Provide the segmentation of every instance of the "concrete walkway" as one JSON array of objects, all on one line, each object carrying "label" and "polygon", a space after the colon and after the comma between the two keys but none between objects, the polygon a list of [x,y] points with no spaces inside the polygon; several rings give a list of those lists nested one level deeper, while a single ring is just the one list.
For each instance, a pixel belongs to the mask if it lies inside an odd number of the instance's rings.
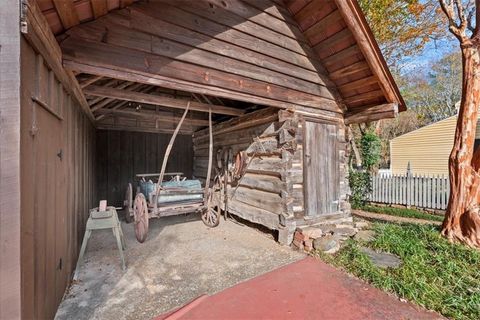
[{"label": "concrete walkway", "polygon": [[444,319],[439,315],[419,308],[409,303],[404,303],[393,297],[314,258],[304,259],[240,284],[210,297],[201,297],[190,304],[171,313],[160,316],[156,320],[193,319],[208,319],[212,320],[229,319],[319,319],[326,320],[333,319],[352,320],[417,319]]},{"label": "concrete walkway", "polygon": [[58,310],[56,319],[150,319],[173,308],[181,306],[202,294],[213,294],[244,281],[305,257],[306,256],[276,243],[272,237],[255,229],[230,221],[222,220],[219,227],[212,229],[207,228],[199,219],[199,215],[168,217],[150,220],[150,230],[146,243],[140,244],[135,239],[132,224],[121,223],[127,242],[126,258],[127,270],[122,272],[115,240],[110,230],[102,230],[93,233],[85,253],[86,263],[80,268],[79,281],[72,286]]}]

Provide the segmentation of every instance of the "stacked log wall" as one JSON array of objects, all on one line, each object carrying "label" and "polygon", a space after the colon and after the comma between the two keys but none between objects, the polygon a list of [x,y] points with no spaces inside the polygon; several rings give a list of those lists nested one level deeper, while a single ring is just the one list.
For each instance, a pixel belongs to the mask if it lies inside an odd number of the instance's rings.
[{"label": "stacked log wall", "polygon": [[[279,129],[282,125],[278,120],[278,110],[267,108],[214,126],[213,133],[214,146],[213,151],[213,177],[219,170],[217,164],[216,157],[218,150],[231,149],[231,153],[234,157],[239,151],[246,151],[249,157],[247,171],[236,186],[229,181],[228,194],[228,211],[240,217],[255,223],[259,223],[273,230],[278,230],[284,227],[287,213],[286,204],[285,170],[290,159],[283,152],[279,142]],[[205,180],[208,163],[208,148],[209,140],[208,131],[204,130],[194,134],[194,175]]]}]

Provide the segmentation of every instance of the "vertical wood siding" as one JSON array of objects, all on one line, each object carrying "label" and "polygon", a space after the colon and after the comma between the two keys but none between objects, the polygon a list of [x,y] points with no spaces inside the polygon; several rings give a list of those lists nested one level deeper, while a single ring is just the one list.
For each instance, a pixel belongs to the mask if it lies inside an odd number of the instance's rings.
[{"label": "vertical wood siding", "polygon": [[[133,183],[134,191],[135,189],[135,175],[142,173],[159,173],[165,151],[171,136],[170,134],[135,132],[104,130],[99,130],[97,133],[97,146],[98,192],[96,200],[106,199],[109,205],[122,206],[125,195],[126,187],[129,182]],[[179,171],[184,173],[186,177],[191,178],[193,167],[193,154],[192,137],[188,135],[178,135],[173,146],[167,166],[167,172]]]},{"label": "vertical wood siding", "polygon": [[95,129],[76,103],[67,93],[52,71],[44,62],[42,57],[33,50],[27,42],[23,41],[21,48],[21,85],[21,189],[21,257],[23,317],[27,319],[53,318],[67,286],[76,261],[89,209],[94,206],[95,182]]}]

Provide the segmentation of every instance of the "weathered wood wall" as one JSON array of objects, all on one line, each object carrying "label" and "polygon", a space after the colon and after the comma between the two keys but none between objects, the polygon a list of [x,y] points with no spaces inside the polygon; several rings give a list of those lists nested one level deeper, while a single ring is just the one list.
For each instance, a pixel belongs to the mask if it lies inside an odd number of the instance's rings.
[{"label": "weathered wood wall", "polygon": [[[229,186],[228,211],[249,221],[261,224],[271,229],[279,231],[279,242],[289,243],[296,226],[320,222],[324,220],[335,221],[339,219],[348,219],[350,206],[347,201],[348,187],[347,178],[345,128],[341,119],[328,118],[319,111],[299,113],[267,108],[214,126],[214,156],[220,150],[231,148],[233,155],[245,149],[252,159],[243,178],[239,183],[239,188]],[[306,190],[304,183],[304,127],[306,119],[313,119],[314,115],[316,120],[336,124],[330,128],[335,130],[336,143],[328,151],[336,153],[332,158],[336,160],[329,165],[319,165],[318,174],[325,174],[326,179],[331,179],[327,192],[334,192],[338,202],[337,210],[316,214],[312,217],[306,215],[305,204],[307,191],[316,196],[318,201],[325,201],[321,195],[317,196],[318,190]],[[194,174],[205,179],[208,161],[208,132],[204,130],[194,134]],[[311,137],[311,144],[319,144],[317,150],[325,150],[320,137]],[[214,168],[217,163],[214,158]]]},{"label": "weathered wood wall", "polygon": [[24,40],[21,47],[21,159],[21,233],[22,317],[26,319],[38,319],[53,318],[66,288],[75,265],[84,230],[89,208],[95,205],[95,129],[79,106],[67,92],[54,73],[39,54]]},{"label": "weathered wood wall", "polygon": [[[281,194],[285,189],[284,177],[286,165],[278,141],[278,110],[268,108],[217,125],[213,129],[214,148],[213,153],[216,159],[217,151],[231,148],[233,156],[244,149],[253,158],[248,167],[245,175],[238,187],[229,188],[228,211],[247,220],[264,225],[271,229],[278,230],[281,226],[282,215],[286,212],[284,199]],[[194,175],[205,179],[208,163],[208,131],[204,130],[194,134]],[[214,168],[217,168],[217,162],[214,158]]]},{"label": "weathered wood wall", "polygon": [[[171,134],[135,132],[108,130],[97,130],[97,157],[98,179],[98,189],[97,200],[106,199],[110,205],[118,206],[122,206],[125,195],[126,186],[130,182],[135,183],[135,174],[144,173],[153,173],[160,172],[162,162],[165,151],[171,137]],[[183,172],[186,177],[192,178],[193,162],[193,156],[192,137],[188,135],[178,135],[173,146],[167,166],[167,172],[178,171]]]}]

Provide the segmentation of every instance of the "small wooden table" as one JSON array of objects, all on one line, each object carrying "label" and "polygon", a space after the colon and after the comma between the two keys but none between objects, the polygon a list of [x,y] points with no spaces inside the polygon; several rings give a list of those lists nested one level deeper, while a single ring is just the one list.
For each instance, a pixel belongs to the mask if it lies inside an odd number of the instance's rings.
[{"label": "small wooden table", "polygon": [[126,268],[123,252],[126,248],[125,240],[119,219],[115,207],[108,206],[105,211],[99,211],[98,207],[90,210],[90,214],[87,222],[86,229],[81,248],[75,271],[74,277],[75,281],[78,277],[79,268],[83,261],[83,257],[86,249],[87,244],[93,230],[108,229],[112,229],[113,233],[116,238],[118,248],[120,256],[122,263],[122,269],[125,270]]}]

